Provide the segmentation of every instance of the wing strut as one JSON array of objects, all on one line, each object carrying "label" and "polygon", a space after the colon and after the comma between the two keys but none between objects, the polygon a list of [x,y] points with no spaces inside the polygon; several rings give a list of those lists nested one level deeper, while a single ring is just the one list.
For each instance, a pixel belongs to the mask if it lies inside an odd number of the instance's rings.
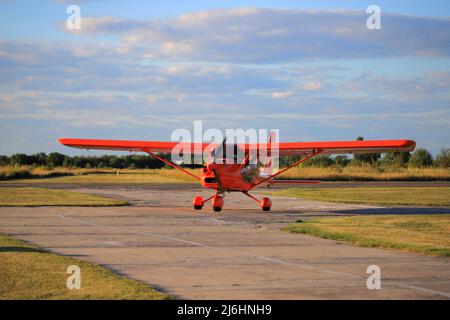
[{"label": "wing strut", "polygon": [[315,156],[323,152],[323,150],[319,149],[319,150],[314,152],[305,158],[300,160],[278,172],[277,173],[270,176],[263,180],[262,180],[255,184],[254,185],[253,187],[255,187],[260,184],[265,182],[277,176],[293,167],[298,165]]},{"label": "wing strut", "polygon": [[201,178],[187,171],[173,163],[159,156],[154,153],[149,149],[141,149],[146,152],[150,155],[163,162],[170,166],[183,172],[193,177],[198,180],[201,180]]}]

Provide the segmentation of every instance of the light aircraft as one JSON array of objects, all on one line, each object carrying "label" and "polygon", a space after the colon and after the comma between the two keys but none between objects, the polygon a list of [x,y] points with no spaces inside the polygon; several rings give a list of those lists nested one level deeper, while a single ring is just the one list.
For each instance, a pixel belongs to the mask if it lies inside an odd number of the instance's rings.
[{"label": "light aircraft", "polygon": [[[197,195],[193,200],[193,207],[198,210],[202,209],[205,203],[211,200],[214,211],[220,212],[224,205],[224,196],[226,192],[240,192],[259,203],[263,211],[270,211],[272,204],[271,200],[266,197],[259,200],[248,192],[257,186],[265,184],[269,186],[275,183],[288,183],[292,181],[275,180],[274,178],[282,173],[319,154],[342,154],[365,153],[377,153],[399,151],[408,152],[414,150],[416,143],[411,140],[373,140],[351,141],[307,142],[277,142],[278,156],[303,156],[303,158],[273,174],[262,174],[265,165],[271,161],[270,147],[273,142],[271,137],[267,143],[247,144],[234,144],[231,149],[235,152],[227,157],[225,150],[230,150],[225,145],[225,140],[220,144],[213,145],[206,143],[186,143],[184,150],[197,150],[203,153],[210,148],[212,154],[219,154],[217,149],[222,148],[223,159],[213,156],[203,165],[198,176],[184,169],[178,165],[158,155],[159,154],[171,154],[173,150],[179,146],[181,142],[144,141],[109,140],[61,138],[57,140],[63,145],[83,149],[90,149],[144,152],[181,171],[200,181],[202,187],[216,190],[211,196],[205,199]],[[251,163],[250,156],[255,150],[259,159],[262,150],[266,150],[265,164],[261,165],[260,161],[256,161],[256,166]],[[236,160],[236,152],[238,148],[246,156],[241,163]],[[296,183],[314,183],[314,181],[294,181]],[[232,161],[224,161],[223,157],[228,159],[232,156]]]}]

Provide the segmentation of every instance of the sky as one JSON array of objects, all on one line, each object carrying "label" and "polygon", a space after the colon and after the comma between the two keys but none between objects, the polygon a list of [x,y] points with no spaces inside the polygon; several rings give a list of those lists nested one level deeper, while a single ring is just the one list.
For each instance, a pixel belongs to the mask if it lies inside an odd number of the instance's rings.
[{"label": "sky", "polygon": [[[284,0],[234,1],[206,1],[44,0],[24,1],[0,0],[0,154],[51,152],[56,151],[68,154],[88,154],[84,151],[61,147],[55,139],[62,137],[144,140],[170,140],[172,131],[179,128],[193,129],[194,120],[203,120],[203,128],[279,129],[281,141],[307,141],[352,140],[359,136],[369,139],[412,139],[435,154],[443,147],[450,147],[450,1],[352,1],[290,1]],[[369,30],[366,25],[368,5],[378,5],[381,10],[381,29]],[[66,25],[68,7],[74,4],[81,9],[81,29],[69,30]]]}]

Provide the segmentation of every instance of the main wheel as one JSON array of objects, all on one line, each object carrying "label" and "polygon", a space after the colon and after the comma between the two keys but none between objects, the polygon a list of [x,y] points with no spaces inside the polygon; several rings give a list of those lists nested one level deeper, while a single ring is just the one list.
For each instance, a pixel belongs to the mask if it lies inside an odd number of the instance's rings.
[{"label": "main wheel", "polygon": [[263,211],[270,211],[272,204],[271,200],[269,200],[271,199],[266,197],[261,200],[261,206]]},{"label": "main wheel", "polygon": [[194,209],[199,210],[201,210],[203,206],[204,202],[203,198],[200,196],[196,196],[195,198],[194,196],[193,203]]},{"label": "main wheel", "polygon": [[222,210],[224,202],[223,201],[223,197],[217,194],[213,196],[212,201],[213,210],[216,212],[220,212]]}]

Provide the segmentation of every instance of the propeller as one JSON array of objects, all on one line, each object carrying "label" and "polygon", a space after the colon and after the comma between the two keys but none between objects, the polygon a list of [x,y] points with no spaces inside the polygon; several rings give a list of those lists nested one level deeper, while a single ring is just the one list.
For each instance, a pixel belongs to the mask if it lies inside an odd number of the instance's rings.
[{"label": "propeller", "polygon": [[226,137],[225,137],[222,142],[222,143],[217,146],[217,147],[212,150],[213,159],[214,163],[216,161],[216,157],[218,154],[222,154],[222,158],[225,159],[225,155],[226,147],[225,145],[226,141]]},{"label": "propeller", "polygon": [[212,171],[214,175],[216,181],[218,185],[218,190],[220,194],[223,194],[224,192],[222,183],[219,176],[214,168]]}]

